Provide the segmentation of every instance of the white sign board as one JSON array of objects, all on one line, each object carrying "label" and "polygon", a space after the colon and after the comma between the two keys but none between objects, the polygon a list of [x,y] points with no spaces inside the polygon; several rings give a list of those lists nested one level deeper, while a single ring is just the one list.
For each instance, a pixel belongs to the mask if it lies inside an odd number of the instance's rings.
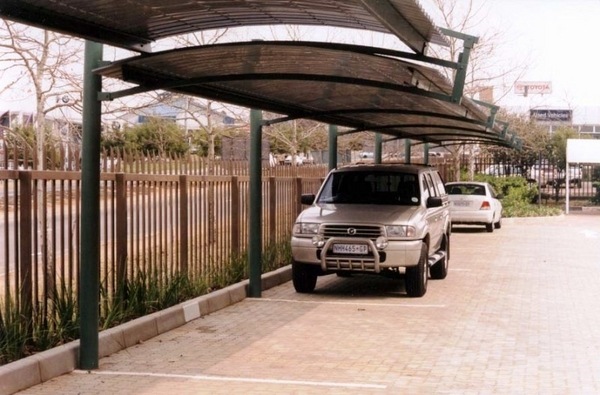
[{"label": "white sign board", "polygon": [[600,140],[594,139],[567,139],[566,156],[566,170],[565,174],[566,178],[565,182],[566,190],[566,194],[565,213],[569,213],[570,190],[569,181],[571,164],[580,164],[584,163],[593,164],[600,164]]},{"label": "white sign board", "polygon": [[527,82],[517,81],[514,86],[514,90],[515,94],[527,96],[526,95],[530,94],[548,94],[552,93],[552,83],[549,81],[535,81]]},{"label": "white sign board", "polygon": [[568,139],[567,142],[566,157],[567,163],[600,163],[600,140],[596,139]]}]

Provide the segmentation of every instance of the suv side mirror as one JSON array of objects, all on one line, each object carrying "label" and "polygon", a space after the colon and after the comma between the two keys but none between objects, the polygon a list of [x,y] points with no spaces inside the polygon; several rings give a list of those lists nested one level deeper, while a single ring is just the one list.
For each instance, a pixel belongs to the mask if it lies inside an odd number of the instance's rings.
[{"label": "suv side mirror", "polygon": [[443,201],[441,197],[437,196],[432,196],[427,199],[427,204],[426,202],[427,208],[432,208],[439,207],[443,206]]},{"label": "suv side mirror", "polygon": [[301,204],[306,205],[312,205],[314,202],[315,198],[315,194],[302,194],[300,200]]}]

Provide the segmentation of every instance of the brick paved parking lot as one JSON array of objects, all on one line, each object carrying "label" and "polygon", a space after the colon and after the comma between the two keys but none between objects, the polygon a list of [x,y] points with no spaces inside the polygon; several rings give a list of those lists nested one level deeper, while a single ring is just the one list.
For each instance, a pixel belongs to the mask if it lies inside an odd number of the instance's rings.
[{"label": "brick paved parking lot", "polygon": [[406,298],[402,281],[368,276],[319,278],[316,293],[307,295],[296,294],[290,282],[265,291],[261,299],[247,299],[100,360],[100,369],[90,372],[75,371],[26,390],[22,394],[393,394],[598,394],[600,390],[600,216],[571,215],[550,218],[505,219],[502,229],[489,234],[482,228],[455,228],[452,238],[450,271],[446,280],[430,281],[427,295],[419,299]]}]

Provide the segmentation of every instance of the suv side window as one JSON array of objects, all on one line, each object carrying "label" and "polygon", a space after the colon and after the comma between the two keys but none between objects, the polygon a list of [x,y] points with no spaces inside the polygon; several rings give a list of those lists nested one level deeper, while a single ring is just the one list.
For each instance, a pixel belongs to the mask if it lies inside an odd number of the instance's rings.
[{"label": "suv side window", "polygon": [[430,195],[433,196],[438,196],[440,195],[436,189],[435,187],[435,183],[433,181],[431,177],[431,173],[426,173],[426,175],[427,181],[430,186]]},{"label": "suv side window", "polygon": [[423,174],[422,181],[423,199],[421,200],[426,201],[431,195],[431,191],[430,186],[425,175],[426,174]]},{"label": "suv side window", "polygon": [[446,194],[446,193],[443,181],[442,181],[440,176],[438,172],[433,172],[431,173],[434,180],[437,185],[439,196],[442,196]]}]

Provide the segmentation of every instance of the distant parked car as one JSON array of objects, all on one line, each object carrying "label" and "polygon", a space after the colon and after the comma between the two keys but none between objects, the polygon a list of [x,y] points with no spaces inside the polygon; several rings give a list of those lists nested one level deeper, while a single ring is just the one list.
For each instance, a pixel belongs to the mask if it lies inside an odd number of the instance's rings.
[{"label": "distant parked car", "polygon": [[485,182],[451,182],[446,184],[446,189],[449,195],[450,209],[450,213],[452,225],[485,225],[487,231],[492,232],[496,229],[500,229],[502,222],[502,205],[497,194],[491,185]]},{"label": "distant parked car", "polygon": [[299,166],[303,164],[303,159],[301,156],[297,155],[295,157],[295,163],[293,155],[287,154],[284,159],[284,164],[286,165],[290,165],[293,163],[297,166]]},{"label": "distant parked car", "polygon": [[519,166],[511,165],[499,164],[495,164],[487,167],[482,171],[482,174],[490,175],[498,177],[513,176],[523,176],[523,170]]}]

